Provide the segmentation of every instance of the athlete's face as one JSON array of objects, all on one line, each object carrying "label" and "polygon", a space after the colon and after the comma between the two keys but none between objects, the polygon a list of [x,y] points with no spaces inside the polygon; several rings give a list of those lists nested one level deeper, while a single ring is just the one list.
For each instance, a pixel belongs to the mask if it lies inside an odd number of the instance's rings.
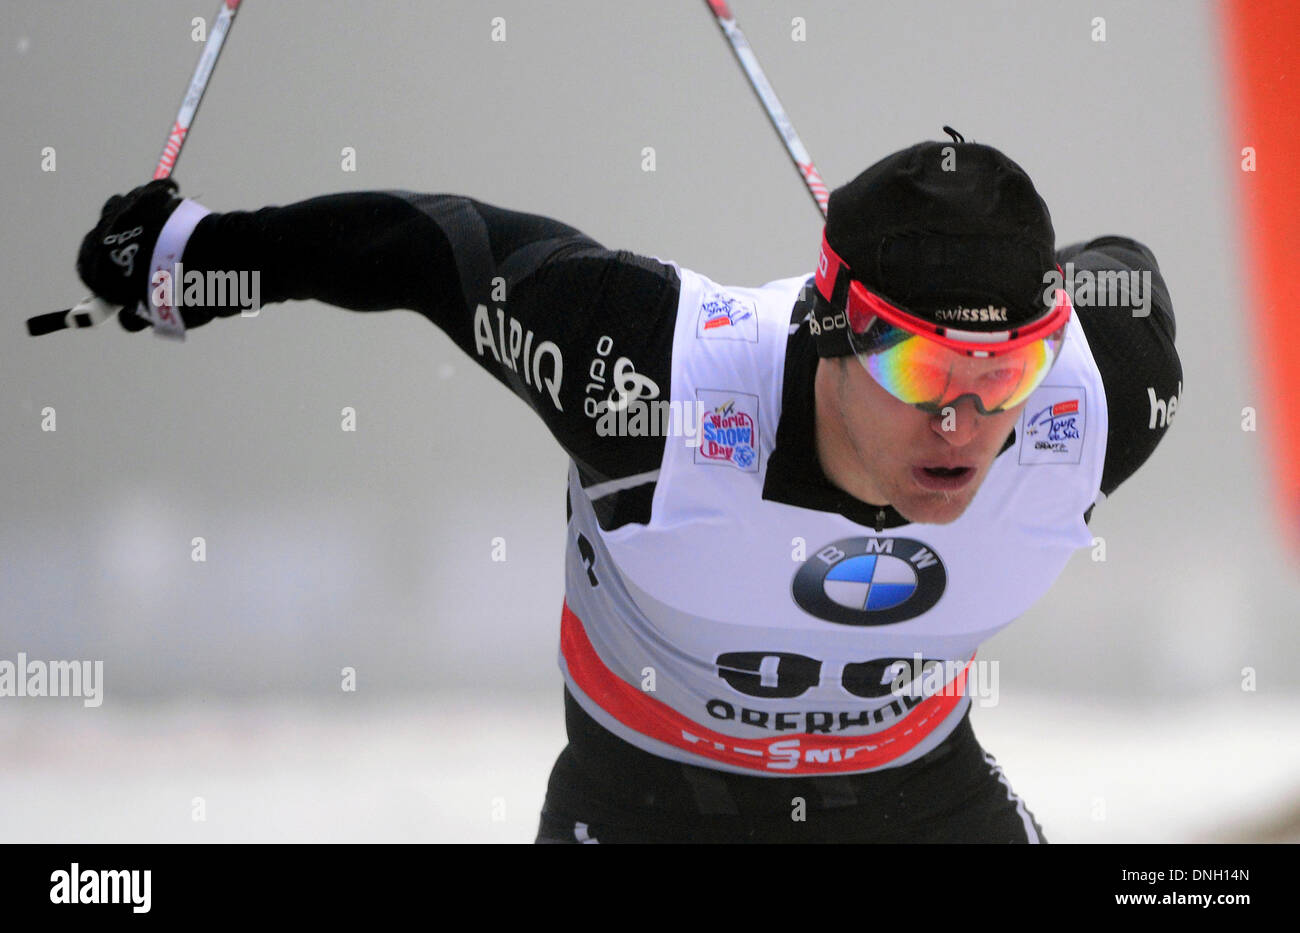
[{"label": "athlete's face", "polygon": [[1023,409],[1023,405],[990,415],[981,415],[970,397],[957,401],[948,413],[931,414],[897,400],[874,381],[854,356],[820,359],[815,382],[818,454],[828,478],[846,492],[868,503],[891,506],[910,522],[946,524],[956,520],[967,509]]}]

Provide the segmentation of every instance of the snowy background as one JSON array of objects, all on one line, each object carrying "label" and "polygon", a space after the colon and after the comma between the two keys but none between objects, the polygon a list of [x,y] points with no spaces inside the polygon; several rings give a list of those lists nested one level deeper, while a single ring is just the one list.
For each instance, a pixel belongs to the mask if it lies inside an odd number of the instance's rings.
[{"label": "snowy background", "polygon": [[[203,327],[182,346],[113,327],[28,339],[21,320],[81,298],[72,259],[105,198],[147,180],[198,54],[191,19],[212,16],[216,1],[1,2],[0,37],[6,323],[0,330],[0,657],[103,659],[107,698],[98,710],[71,699],[0,698],[0,841],[295,840],[531,841],[550,766],[564,743],[560,676],[555,665],[562,586],[565,458],[533,414],[416,313],[356,314],[307,302]],[[1055,842],[1300,838],[1300,572],[1281,545],[1262,447],[1269,417],[1284,416],[1255,386],[1233,197],[1240,143],[1230,130],[1216,9],[1201,2],[921,2],[905,4],[735,0],[737,18],[828,183],[838,186],[882,156],[953,126],[1024,165],[1052,210],[1059,244],[1120,232],[1153,248],[1174,298],[1185,391],[1174,428],[1147,466],[1095,511],[1092,528],[1107,541],[1104,563],[1080,551],[1048,597],[980,651],[1001,663],[1001,704],[975,713],[975,729]],[[178,167],[182,192],[219,211],[282,204],[333,191],[400,188],[455,193],[564,220],[610,246],[675,260],[723,282],[751,285],[811,270],[821,222],[711,17],[698,0],[646,4],[245,0]],[[1245,405],[1260,409],[1261,433],[1239,429]],[[338,430],[343,406],[358,410],[358,432]],[[342,667],[357,669],[358,692],[340,691]],[[207,562],[190,561],[192,537],[207,539]],[[43,407],[57,409],[57,432],[39,430]],[[1091,41],[1095,16],[1106,17],[1107,41]],[[41,171],[43,148],[55,147],[57,171]],[[506,42],[490,41],[495,16],[505,17]],[[356,172],[341,170],[343,147],[356,149]],[[204,797],[207,821],[191,820],[192,798]],[[1242,668],[1254,668],[1258,689],[1242,691]],[[656,172],[641,171],[645,146],[655,148]],[[490,560],[495,537],[507,542],[505,562]],[[805,19],[806,41],[791,40],[793,18]]]}]

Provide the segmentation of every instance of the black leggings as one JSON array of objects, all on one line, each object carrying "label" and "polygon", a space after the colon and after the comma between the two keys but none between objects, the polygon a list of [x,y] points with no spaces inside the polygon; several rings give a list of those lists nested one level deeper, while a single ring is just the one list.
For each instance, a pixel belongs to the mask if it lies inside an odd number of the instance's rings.
[{"label": "black leggings", "polygon": [[980,747],[967,716],[942,745],[909,765],[866,774],[803,778],[776,778],[733,774],[672,762],[635,749],[595,723],[568,698],[570,741],[552,771],[536,843],[702,842],[981,843],[1045,843],[1041,827],[1011,787],[994,758]]}]

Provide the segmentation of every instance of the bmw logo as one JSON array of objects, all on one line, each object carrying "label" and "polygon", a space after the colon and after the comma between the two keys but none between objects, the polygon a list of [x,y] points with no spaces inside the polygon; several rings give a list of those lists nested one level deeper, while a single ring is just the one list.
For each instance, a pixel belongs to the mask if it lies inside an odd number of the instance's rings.
[{"label": "bmw logo", "polygon": [[895,625],[921,615],[937,603],[946,588],[946,571],[940,558],[927,546],[915,540],[903,538],[845,538],[823,547],[805,561],[791,582],[794,601],[809,614],[829,622],[858,626]]}]

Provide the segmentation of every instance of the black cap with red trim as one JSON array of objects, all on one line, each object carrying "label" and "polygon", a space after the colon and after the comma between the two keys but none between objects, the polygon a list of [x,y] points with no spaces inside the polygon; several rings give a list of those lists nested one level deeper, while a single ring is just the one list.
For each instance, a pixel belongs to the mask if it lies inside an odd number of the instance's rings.
[{"label": "black cap with red trim", "polygon": [[953,141],[920,143],[882,159],[830,195],[824,239],[837,259],[820,275],[814,323],[820,357],[850,354],[845,310],[850,280],[856,280],[890,303],[940,327],[977,332],[1013,331],[1052,312],[1048,275],[1055,271],[1055,235],[1047,206],[1021,167],[993,147],[966,141],[945,126]]}]

